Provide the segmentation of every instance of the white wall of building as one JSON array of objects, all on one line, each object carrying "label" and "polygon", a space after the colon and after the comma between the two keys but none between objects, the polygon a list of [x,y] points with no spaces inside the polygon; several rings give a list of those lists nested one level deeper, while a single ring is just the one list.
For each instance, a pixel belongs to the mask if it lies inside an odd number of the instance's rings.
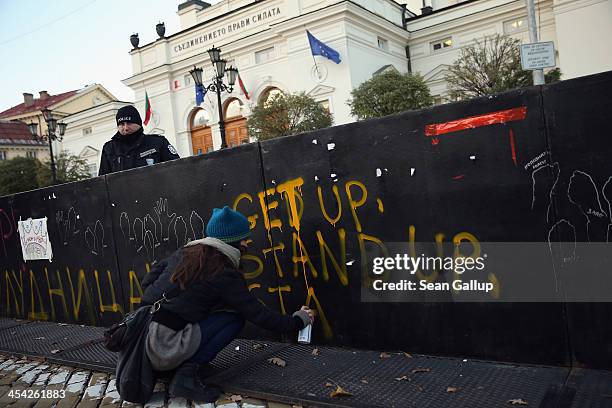
[{"label": "white wall of building", "polygon": [[[449,93],[444,79],[446,68],[458,58],[461,48],[489,35],[506,34],[525,42],[529,41],[526,20],[525,0],[426,0],[425,4],[433,7],[433,13],[420,16],[423,0],[409,0],[405,9],[392,0],[356,0],[349,2],[338,2],[334,0],[271,0],[256,2],[249,0],[227,0],[203,9],[197,5],[191,5],[178,13],[181,19],[182,31],[132,51],[133,76],[123,81],[135,91],[137,108],[144,110],[145,91],[149,96],[154,114],[152,122],[144,131],[164,134],[177,148],[181,156],[191,155],[190,114],[196,108],[194,86],[188,71],[195,65],[204,69],[204,77],[209,84],[214,71],[206,51],[214,45],[221,48],[223,57],[238,68],[251,97],[248,101],[237,86],[231,94],[223,93],[222,101],[236,97],[242,102],[242,116],[248,116],[262,94],[270,87],[276,87],[288,93],[304,92],[320,100],[328,100],[336,125],[354,121],[347,103],[351,91],[383,66],[391,65],[401,72],[411,71],[423,75],[436,99],[443,100]],[[612,34],[612,0],[536,0],[536,15],[540,41],[553,41],[558,52],[557,61],[564,79],[612,69],[612,54],[605,51],[602,45]],[[340,53],[342,61],[339,65],[322,57],[316,57],[316,69],[308,44],[306,29]],[[202,106],[209,114],[215,149],[221,146],[217,123],[219,113],[215,93],[209,92]],[[435,52],[432,47],[433,42],[451,38],[452,46]],[[257,57],[263,50],[270,50],[267,61],[258,61]],[[516,21],[523,21],[516,28],[510,25]],[[403,28],[403,17],[408,17]],[[405,57],[408,47],[410,58]]]},{"label": "white wall of building", "polygon": [[612,0],[555,0],[553,5],[557,40],[556,45],[557,49],[561,50],[560,59],[564,79],[569,79],[590,74],[612,70],[612,47],[608,44],[612,36]]}]

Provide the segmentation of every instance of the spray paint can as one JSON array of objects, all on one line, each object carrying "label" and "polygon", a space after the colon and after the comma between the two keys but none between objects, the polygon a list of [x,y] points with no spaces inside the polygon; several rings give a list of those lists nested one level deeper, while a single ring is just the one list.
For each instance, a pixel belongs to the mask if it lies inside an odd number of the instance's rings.
[{"label": "spray paint can", "polygon": [[309,324],[309,325],[302,329],[298,332],[298,340],[297,338],[298,343],[305,344],[310,344],[311,338],[311,336],[312,324]]}]

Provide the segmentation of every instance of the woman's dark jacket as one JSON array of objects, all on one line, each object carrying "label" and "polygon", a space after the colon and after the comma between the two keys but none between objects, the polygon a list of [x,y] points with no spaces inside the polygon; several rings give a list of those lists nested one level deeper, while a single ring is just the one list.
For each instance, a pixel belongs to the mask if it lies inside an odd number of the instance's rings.
[{"label": "woman's dark jacket", "polygon": [[[299,318],[288,315],[284,315],[265,306],[249,291],[242,273],[235,269],[226,266],[226,269],[218,273],[213,277],[205,281],[197,279],[189,283],[185,289],[178,296],[171,298],[169,302],[162,305],[161,309],[166,315],[175,316],[180,320],[192,323],[202,320],[215,310],[224,309],[232,309],[238,312],[247,320],[259,326],[272,331],[285,332],[303,329],[303,323]],[[155,265],[142,281],[142,287],[144,291],[143,304],[152,304],[166,294],[177,291],[178,283],[171,283],[170,278],[182,256],[182,249],[178,249],[174,254]]]}]

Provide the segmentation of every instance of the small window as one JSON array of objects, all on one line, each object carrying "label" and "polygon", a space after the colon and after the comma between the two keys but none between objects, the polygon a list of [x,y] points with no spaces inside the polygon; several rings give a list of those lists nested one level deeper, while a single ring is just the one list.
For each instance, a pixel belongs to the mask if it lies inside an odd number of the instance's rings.
[{"label": "small window", "polygon": [[331,113],[330,108],[330,104],[328,99],[324,99],[326,100],[318,101],[318,104],[326,110],[326,111]]},{"label": "small window", "polygon": [[186,74],[188,75],[184,75],[184,82],[185,86],[188,86],[192,84],[192,78],[191,74]]},{"label": "small window", "polygon": [[279,95],[283,94],[281,90],[275,87],[270,87],[272,88],[268,88],[261,96],[260,99],[260,103],[264,104],[264,106],[270,101],[278,95]]},{"label": "small window", "polygon": [[452,38],[447,38],[442,40],[431,43],[432,49],[434,52],[442,50],[448,48],[452,47],[453,43]]},{"label": "small window", "polygon": [[31,158],[36,158],[37,156],[37,152],[35,151],[27,151],[26,153],[26,157]]},{"label": "small window", "polygon": [[523,18],[520,18],[504,22],[504,33],[507,34],[511,34],[523,31],[526,31],[528,28],[527,21],[525,17],[521,17]]},{"label": "small window", "polygon": [[227,119],[241,116],[241,111],[240,113],[241,106],[240,101],[237,99],[232,99],[228,104],[227,102],[225,113],[225,118],[228,118]]},{"label": "small window", "polygon": [[385,38],[378,37],[377,41],[378,45],[378,48],[383,50],[388,51],[389,49],[388,40],[384,39]]},{"label": "small window", "polygon": [[83,131],[83,136],[86,136],[92,134],[92,128],[90,127],[86,127],[88,128],[83,128],[82,133]]},{"label": "small window", "polygon": [[92,177],[96,177],[98,174],[98,166],[95,164],[90,164],[87,166],[90,176]]},{"label": "small window", "polygon": [[6,151],[4,151],[0,150],[0,160],[6,160],[7,154],[6,156]]},{"label": "small window", "polygon": [[193,122],[192,124],[192,128],[207,126],[209,121],[210,121],[210,116],[208,112],[206,110],[202,109],[198,109],[198,110],[194,116]]},{"label": "small window", "polygon": [[270,60],[274,58],[274,47],[271,47],[266,49],[255,52],[255,63],[260,64]]}]

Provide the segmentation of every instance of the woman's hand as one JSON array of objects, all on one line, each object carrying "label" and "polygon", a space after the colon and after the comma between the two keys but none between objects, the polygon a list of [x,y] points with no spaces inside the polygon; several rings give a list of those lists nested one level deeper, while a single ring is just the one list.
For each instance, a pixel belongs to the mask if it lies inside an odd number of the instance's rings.
[{"label": "woman's hand", "polygon": [[313,324],[314,322],[314,312],[306,306],[302,306],[300,310],[305,311],[307,312],[310,319],[310,323]]}]

